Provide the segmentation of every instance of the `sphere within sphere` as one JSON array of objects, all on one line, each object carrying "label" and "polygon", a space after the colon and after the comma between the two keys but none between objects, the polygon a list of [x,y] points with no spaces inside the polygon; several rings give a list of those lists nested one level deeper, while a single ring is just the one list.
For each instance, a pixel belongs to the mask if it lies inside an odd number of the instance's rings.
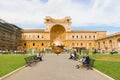
[{"label": "sphere within sphere", "polygon": [[54,41],[52,45],[52,50],[54,53],[59,54],[62,52],[63,52],[64,47],[62,42],[58,41]]}]

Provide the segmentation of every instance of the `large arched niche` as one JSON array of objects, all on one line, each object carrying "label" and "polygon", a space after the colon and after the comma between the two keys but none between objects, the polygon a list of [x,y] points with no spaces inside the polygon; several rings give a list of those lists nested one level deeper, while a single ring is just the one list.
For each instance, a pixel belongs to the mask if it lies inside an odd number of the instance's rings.
[{"label": "large arched niche", "polygon": [[[66,36],[65,32],[66,34],[66,31],[64,27],[65,26],[59,25],[55,25],[51,27],[53,28],[50,29],[50,43],[52,47],[53,52],[57,53],[58,51],[58,53],[63,51],[63,48],[61,48],[64,46]],[[61,47],[57,47],[59,46],[63,46]]]}]

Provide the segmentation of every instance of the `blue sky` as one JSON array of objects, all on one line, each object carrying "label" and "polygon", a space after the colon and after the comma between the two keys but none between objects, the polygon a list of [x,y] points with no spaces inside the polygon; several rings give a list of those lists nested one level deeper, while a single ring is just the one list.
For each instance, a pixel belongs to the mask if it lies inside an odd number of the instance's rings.
[{"label": "blue sky", "polygon": [[95,31],[99,30],[104,30],[108,32],[108,34],[119,32],[120,32],[120,0],[0,0],[0,18],[6,21],[14,24],[24,29],[43,29],[44,27],[44,18],[47,16],[51,16],[51,17],[60,19],[65,17],[66,16],[70,16],[72,20],[72,29],[75,30],[91,30]]}]

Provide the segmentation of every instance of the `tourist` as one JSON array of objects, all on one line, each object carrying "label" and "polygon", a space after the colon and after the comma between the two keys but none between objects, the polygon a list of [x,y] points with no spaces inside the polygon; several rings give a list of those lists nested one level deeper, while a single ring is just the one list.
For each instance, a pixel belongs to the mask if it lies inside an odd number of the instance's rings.
[{"label": "tourist", "polygon": [[84,54],[81,59],[80,58],[79,62],[83,62],[85,58]]},{"label": "tourist", "polygon": [[39,53],[37,56],[40,61],[43,61],[42,56],[43,58],[43,54],[44,53],[40,52]]},{"label": "tourist", "polygon": [[80,63],[80,67],[82,67],[84,65],[89,64],[90,59],[88,53],[84,53],[86,54],[84,55],[82,61]]},{"label": "tourist", "polygon": [[34,55],[34,49],[32,47],[32,55]]},{"label": "tourist", "polygon": [[74,58],[74,54],[70,52],[70,56],[69,59],[73,59]]}]

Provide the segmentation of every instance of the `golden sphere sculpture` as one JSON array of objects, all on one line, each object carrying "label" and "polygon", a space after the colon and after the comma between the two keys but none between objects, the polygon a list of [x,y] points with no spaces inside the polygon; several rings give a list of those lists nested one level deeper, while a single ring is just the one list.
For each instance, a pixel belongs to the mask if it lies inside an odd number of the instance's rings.
[{"label": "golden sphere sculpture", "polygon": [[60,41],[54,41],[52,44],[52,51],[57,54],[61,54],[59,53],[63,52],[64,48],[64,46],[62,42]]}]

